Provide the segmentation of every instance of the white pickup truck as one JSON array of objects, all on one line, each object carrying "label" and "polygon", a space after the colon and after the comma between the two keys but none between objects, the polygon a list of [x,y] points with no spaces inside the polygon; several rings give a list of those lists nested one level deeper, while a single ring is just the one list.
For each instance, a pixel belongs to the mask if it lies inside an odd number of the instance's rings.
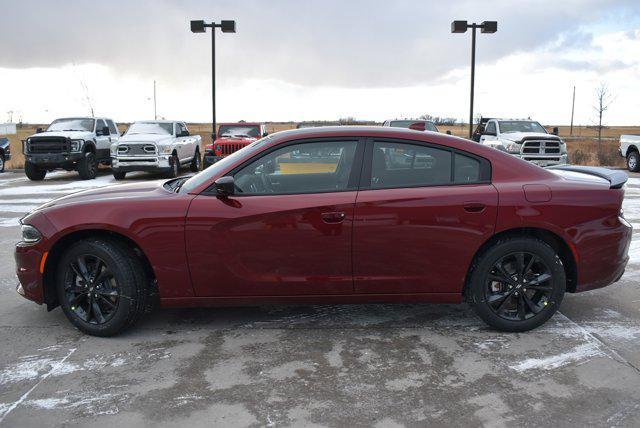
[{"label": "white pickup truck", "polygon": [[568,163],[567,148],[565,142],[556,135],[549,134],[545,128],[536,121],[519,119],[507,119],[483,118],[474,134],[474,140],[482,144],[504,151],[541,166],[563,165]]},{"label": "white pickup truck", "polygon": [[640,146],[640,135],[621,135],[620,140],[619,152],[621,156],[626,158],[627,169],[632,172],[636,172],[640,171],[640,156],[639,152]]},{"label": "white pickup truck", "polygon": [[118,180],[123,180],[128,172],[137,171],[160,172],[164,173],[169,177],[175,177],[179,175],[181,166],[189,165],[190,169],[195,172],[201,170],[201,156],[200,152],[201,136],[190,134],[184,122],[157,121],[140,121],[133,123],[117,143],[111,146],[111,163],[114,177]]}]

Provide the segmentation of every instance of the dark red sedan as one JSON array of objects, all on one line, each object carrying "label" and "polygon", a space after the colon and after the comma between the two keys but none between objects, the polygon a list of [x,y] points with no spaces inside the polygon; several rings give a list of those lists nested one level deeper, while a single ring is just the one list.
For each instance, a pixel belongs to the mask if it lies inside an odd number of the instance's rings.
[{"label": "dark red sedan", "polygon": [[20,294],[51,309],[59,305],[71,322],[81,330],[92,335],[113,335],[134,323],[157,298],[164,307],[243,305],[270,303],[469,302],[483,320],[496,329],[521,332],[541,325],[557,311],[565,292],[579,292],[610,285],[624,273],[632,230],[621,212],[626,174],[599,168],[564,167],[556,170],[543,169],[497,150],[443,134],[382,127],[332,127],[284,131],[259,140],[190,178],[122,185],[77,193],[46,204],[23,218],[23,240],[15,247]]}]

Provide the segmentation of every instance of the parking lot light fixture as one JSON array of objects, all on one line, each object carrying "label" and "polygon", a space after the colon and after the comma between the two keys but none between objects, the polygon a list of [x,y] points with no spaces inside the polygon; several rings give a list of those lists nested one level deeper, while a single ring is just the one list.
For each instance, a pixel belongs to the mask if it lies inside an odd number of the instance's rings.
[{"label": "parking lot light fixture", "polygon": [[203,20],[192,20],[190,23],[191,32],[196,33],[205,33],[207,28],[211,28],[212,40],[212,117],[212,142],[214,142],[216,138],[216,112],[215,89],[215,28],[220,28],[223,33],[236,33],[236,24],[234,20],[222,20],[218,23],[213,22],[207,23]]},{"label": "parking lot light fixture", "polygon": [[472,31],[471,67],[471,77],[470,100],[469,131],[469,137],[471,140],[473,133],[473,116],[474,94],[475,70],[475,57],[476,35],[476,31],[479,27],[482,33],[491,34],[497,32],[497,21],[484,21],[480,24],[474,23],[470,24],[466,21],[460,20],[452,21],[451,28],[451,33],[465,33],[469,27]]}]

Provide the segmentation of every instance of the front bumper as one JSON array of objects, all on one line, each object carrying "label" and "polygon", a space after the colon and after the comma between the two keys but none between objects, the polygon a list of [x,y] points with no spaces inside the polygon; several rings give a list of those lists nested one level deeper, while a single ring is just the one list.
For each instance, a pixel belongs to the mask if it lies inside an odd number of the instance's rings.
[{"label": "front bumper", "polygon": [[542,167],[558,165],[563,165],[568,164],[568,155],[566,154],[548,156],[550,155],[524,154],[515,154],[515,156],[519,157],[524,160],[535,164]]},{"label": "front bumper", "polygon": [[203,162],[203,168],[208,168],[206,167],[210,166],[224,158],[225,157],[221,156],[213,155],[208,153],[204,155]]},{"label": "front bumper", "polygon": [[25,154],[25,161],[46,169],[53,168],[74,168],[78,162],[82,159],[83,155],[82,153],[60,153],[50,154],[44,153],[42,154]]},{"label": "front bumper", "polygon": [[164,172],[169,171],[171,168],[169,161],[170,157],[168,154],[167,156],[141,157],[124,157],[112,158],[112,170],[116,172],[131,172],[135,171],[156,172]]},{"label": "front bumper", "polygon": [[17,243],[15,249],[16,272],[19,282],[16,291],[22,296],[39,304],[44,303],[44,297],[43,276],[40,271],[40,267],[45,253],[38,244],[34,245],[26,245],[23,243]]}]

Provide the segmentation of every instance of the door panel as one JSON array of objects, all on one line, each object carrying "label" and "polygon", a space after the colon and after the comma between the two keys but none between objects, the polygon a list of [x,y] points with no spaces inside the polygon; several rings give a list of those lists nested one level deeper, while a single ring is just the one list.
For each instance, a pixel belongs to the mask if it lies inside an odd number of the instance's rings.
[{"label": "door panel", "polygon": [[473,185],[454,185],[393,189],[363,190],[358,193],[355,211],[353,251],[355,291],[359,293],[388,293],[461,292],[470,263],[477,249],[493,234],[497,212],[497,190],[490,184]]},{"label": "door panel", "polygon": [[353,294],[351,246],[355,191],[312,194],[248,196],[224,198],[201,195],[194,199],[189,209],[186,225],[186,247],[194,289],[197,296],[248,296],[271,295],[336,294]]}]

